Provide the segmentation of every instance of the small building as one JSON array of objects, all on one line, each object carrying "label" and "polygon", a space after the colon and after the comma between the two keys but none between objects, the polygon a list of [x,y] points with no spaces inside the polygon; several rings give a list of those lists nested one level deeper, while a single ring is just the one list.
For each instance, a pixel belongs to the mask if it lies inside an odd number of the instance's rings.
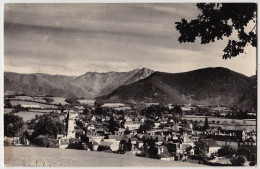
[{"label": "small building", "polygon": [[217,143],[215,140],[204,140],[206,143],[208,147],[208,152],[207,156],[211,156],[212,154],[217,153],[220,148],[221,150],[221,146],[218,144]]}]

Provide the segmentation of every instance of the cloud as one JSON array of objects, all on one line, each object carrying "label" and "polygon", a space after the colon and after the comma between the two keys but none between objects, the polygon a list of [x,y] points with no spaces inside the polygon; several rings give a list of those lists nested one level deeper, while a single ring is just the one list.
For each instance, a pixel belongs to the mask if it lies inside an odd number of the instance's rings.
[{"label": "cloud", "polygon": [[180,44],[178,41],[179,34],[175,28],[175,22],[179,21],[183,18],[191,19],[200,13],[194,4],[150,4],[144,3],[142,4],[6,4],[5,7],[4,29],[5,71],[11,71],[25,73],[34,73],[39,72],[53,74],[78,75],[83,74],[88,71],[97,71],[101,72],[114,71],[128,71],[139,67],[147,67],[155,70],[169,72],[175,72],[186,71],[209,66],[224,66],[245,74],[250,75],[254,74],[255,70],[255,59],[256,54],[254,48],[248,48],[247,53],[227,61],[221,59],[222,51],[227,43],[227,39],[202,46],[198,40],[194,43]]}]

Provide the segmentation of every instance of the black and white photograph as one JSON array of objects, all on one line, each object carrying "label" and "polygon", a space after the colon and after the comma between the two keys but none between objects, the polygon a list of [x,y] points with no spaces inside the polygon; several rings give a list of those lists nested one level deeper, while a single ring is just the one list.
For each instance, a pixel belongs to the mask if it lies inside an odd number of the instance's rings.
[{"label": "black and white photograph", "polygon": [[258,25],[257,2],[212,2],[202,3],[193,1],[194,3],[28,3],[4,3],[3,38],[3,100],[3,135],[4,167],[217,167],[224,166],[257,167],[257,159],[257,33]]}]

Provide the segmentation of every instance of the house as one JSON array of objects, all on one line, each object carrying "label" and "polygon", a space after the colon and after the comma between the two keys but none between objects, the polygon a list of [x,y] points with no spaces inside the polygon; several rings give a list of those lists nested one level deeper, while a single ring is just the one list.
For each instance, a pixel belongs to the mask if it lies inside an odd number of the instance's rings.
[{"label": "house", "polygon": [[141,152],[141,151],[136,145],[132,144],[131,152],[136,155],[136,154],[140,154]]},{"label": "house", "polygon": [[210,139],[206,140],[202,140],[205,141],[208,147],[208,152],[207,156],[211,156],[212,154],[217,153],[220,148],[221,150],[221,146],[218,144],[217,143],[215,140],[211,140]]},{"label": "house", "polygon": [[246,156],[247,160],[251,161],[255,161],[257,156],[257,151],[256,140],[252,137],[249,138],[244,141],[239,143],[239,148],[245,148],[243,149],[247,150],[244,155]]},{"label": "house", "polygon": [[157,122],[155,124],[154,122],[154,127],[152,128],[158,128],[161,124]]},{"label": "house", "polygon": [[122,140],[122,139],[123,138],[118,135],[108,135],[108,139],[113,140],[115,140],[119,142]]},{"label": "house", "polygon": [[167,158],[172,157],[172,153],[170,153],[167,147],[163,144],[158,146],[157,145],[158,153],[159,158]]},{"label": "house", "polygon": [[138,140],[136,144],[137,146],[137,148],[142,148],[144,144],[142,140]]},{"label": "house", "polygon": [[165,118],[163,119],[158,120],[160,121],[160,124],[164,124],[168,123],[168,119]]},{"label": "house", "polygon": [[63,149],[67,148],[70,143],[70,140],[67,138],[62,138],[58,140],[58,142],[59,148]]},{"label": "house", "polygon": [[114,139],[105,139],[101,141],[99,145],[99,147],[106,147],[110,149],[110,150],[114,152],[118,150],[119,150],[120,145],[119,144],[120,142]]},{"label": "house", "polygon": [[140,122],[126,121],[124,125],[124,127],[130,131],[139,129],[141,124]]},{"label": "house", "polygon": [[20,137],[13,137],[12,140],[12,144],[16,146],[18,146],[22,145]]}]

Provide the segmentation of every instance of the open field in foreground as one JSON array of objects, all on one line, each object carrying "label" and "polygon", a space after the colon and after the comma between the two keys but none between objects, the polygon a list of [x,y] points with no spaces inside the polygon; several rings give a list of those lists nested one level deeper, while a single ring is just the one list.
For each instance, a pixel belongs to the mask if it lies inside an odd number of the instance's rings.
[{"label": "open field in foreground", "polygon": [[204,165],[189,163],[185,162],[171,161],[162,161],[160,160],[137,157],[129,152],[123,155],[103,152],[90,152],[82,150],[59,149],[51,148],[27,147],[4,147],[4,160],[5,166],[43,166],[48,167],[52,166],[59,167],[84,167],[105,166],[109,167],[122,166],[145,166],[160,167],[158,166],[165,167],[182,167],[180,166],[189,167],[203,167]]}]

